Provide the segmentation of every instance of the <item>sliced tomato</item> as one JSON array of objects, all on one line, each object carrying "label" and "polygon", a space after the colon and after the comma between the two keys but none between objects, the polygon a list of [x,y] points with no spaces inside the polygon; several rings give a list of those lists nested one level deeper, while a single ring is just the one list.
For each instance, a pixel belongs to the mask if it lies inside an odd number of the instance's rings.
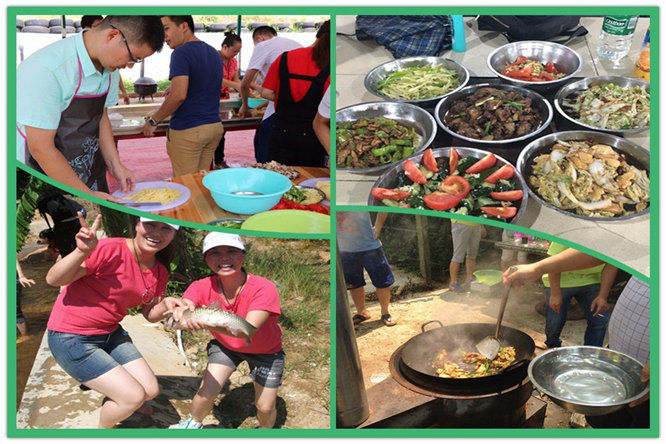
[{"label": "sliced tomato", "polygon": [[451,175],[444,179],[440,185],[439,190],[445,193],[455,195],[460,195],[463,199],[468,195],[471,189],[471,185],[469,183],[464,177],[457,175]]},{"label": "sliced tomato", "polygon": [[494,172],[485,179],[485,182],[495,184],[498,180],[502,179],[506,180],[511,178],[514,174],[514,168],[508,164],[503,166]]},{"label": "sliced tomato", "polygon": [[434,210],[447,210],[452,208],[456,206],[463,199],[463,195],[456,195],[437,191],[432,193],[428,194],[423,197],[423,200],[426,206]]},{"label": "sliced tomato", "polygon": [[428,170],[435,173],[439,172],[436,160],[432,151],[432,149],[428,148],[424,152],[422,159],[422,165]]},{"label": "sliced tomato", "polygon": [[423,184],[427,184],[427,179],[414,163],[412,160],[406,160],[403,166],[405,173],[414,183]]},{"label": "sliced tomato", "polygon": [[558,71],[556,67],[553,62],[549,62],[545,64],[545,70],[550,73],[554,74],[558,73]]},{"label": "sliced tomato", "polygon": [[518,209],[515,207],[480,207],[481,211],[492,216],[495,216],[507,219],[514,217],[517,213]]},{"label": "sliced tomato", "polygon": [[464,171],[468,174],[474,174],[479,173],[495,165],[496,161],[496,156],[492,153],[490,153],[478,161]]},{"label": "sliced tomato", "polygon": [[449,152],[449,174],[451,174],[455,173],[458,165],[459,159],[459,155],[456,150],[452,147]]},{"label": "sliced tomato", "polygon": [[382,199],[386,199],[394,201],[399,201],[405,199],[411,195],[411,193],[407,191],[403,191],[395,189],[390,189],[382,188],[376,187],[378,188],[373,188],[371,192],[373,197],[380,200]]},{"label": "sliced tomato", "polygon": [[513,191],[493,192],[490,193],[490,197],[493,199],[503,201],[517,201],[523,198],[523,190],[511,190]]}]

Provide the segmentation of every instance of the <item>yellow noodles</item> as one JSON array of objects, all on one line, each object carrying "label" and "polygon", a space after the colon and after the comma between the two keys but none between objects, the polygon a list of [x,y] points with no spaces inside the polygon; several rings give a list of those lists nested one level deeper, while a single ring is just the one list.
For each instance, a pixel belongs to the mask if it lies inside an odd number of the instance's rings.
[{"label": "yellow noodles", "polygon": [[179,198],[182,193],[182,191],[177,190],[166,187],[162,188],[150,188],[139,191],[131,195],[126,196],[127,199],[136,202],[158,202],[165,204],[173,201]]}]

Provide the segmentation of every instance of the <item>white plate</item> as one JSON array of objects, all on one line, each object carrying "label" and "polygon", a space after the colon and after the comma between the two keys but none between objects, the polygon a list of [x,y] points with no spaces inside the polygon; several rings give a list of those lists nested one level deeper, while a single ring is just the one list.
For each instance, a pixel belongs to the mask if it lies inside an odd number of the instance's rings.
[{"label": "white plate", "polygon": [[[311,187],[316,188],[316,184],[321,181],[330,181],[330,178],[326,177],[323,177],[319,178],[314,178],[308,179],[297,184],[300,186]],[[330,207],[330,201],[328,200],[324,200],[320,202],[323,205],[325,205]]]},{"label": "white plate", "polygon": [[148,212],[158,212],[177,207],[187,202],[191,195],[190,189],[181,184],[177,183],[162,181],[156,181],[152,182],[144,182],[136,184],[134,191],[126,193],[124,193],[119,190],[115,191],[112,195],[119,198],[124,198],[128,195],[131,195],[142,190],[152,188],[168,188],[181,191],[181,195],[174,201],[158,206],[144,206],[139,204],[128,207]]}]

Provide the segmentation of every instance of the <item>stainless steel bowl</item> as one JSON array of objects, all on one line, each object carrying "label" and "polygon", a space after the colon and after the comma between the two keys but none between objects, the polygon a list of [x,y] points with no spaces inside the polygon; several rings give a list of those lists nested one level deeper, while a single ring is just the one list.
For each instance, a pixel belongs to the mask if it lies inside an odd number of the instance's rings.
[{"label": "stainless steel bowl", "polygon": [[[397,188],[398,174],[403,171],[403,164],[408,159],[420,165],[423,154],[423,152],[404,159],[382,174],[375,182],[372,188],[380,187],[383,188]],[[523,198],[516,214],[510,222],[516,225],[527,208],[528,198],[528,192],[527,185],[517,169],[514,172],[513,179],[520,184],[520,188],[523,192]],[[487,151],[467,147],[454,147],[461,157],[473,157],[481,159],[490,153]],[[433,154],[436,159],[444,158],[448,159],[450,147],[433,149]],[[384,205],[371,194],[368,198],[368,205],[379,206]],[[501,166],[511,163],[501,157],[496,155],[497,161],[496,165]]]},{"label": "stainless steel bowl", "polygon": [[[487,64],[490,70],[504,81],[514,85],[531,89],[543,93],[554,90],[571,79],[582,69],[583,63],[581,56],[575,51],[568,47],[556,43],[544,41],[522,41],[507,44],[493,51],[487,58]],[[539,82],[532,82],[515,79],[501,74],[502,70],[508,65],[512,63],[521,55],[533,60],[537,60],[544,64],[551,62],[555,64],[559,71],[568,74],[564,77],[556,80]]]},{"label": "stainless steel bowl", "polygon": [[624,87],[642,86],[649,94],[650,90],[650,84],[644,80],[630,77],[610,76],[597,76],[595,77],[590,77],[568,84],[560,89],[555,96],[554,103],[556,109],[563,117],[576,124],[583,127],[595,130],[617,133],[638,133],[649,129],[649,125],[641,128],[616,130],[596,127],[584,123],[572,117],[564,110],[563,101],[573,96],[573,95],[582,93],[586,91],[591,87],[603,83],[612,83]]},{"label": "stainless steel bowl", "polygon": [[[439,102],[435,109],[435,118],[438,124],[444,131],[457,138],[476,143],[495,145],[507,144],[527,139],[533,137],[543,131],[551,122],[553,115],[552,107],[546,99],[534,91],[516,86],[504,84],[480,84],[466,87],[455,93],[446,97]],[[444,119],[450,108],[458,101],[484,87],[490,87],[503,90],[510,90],[532,99],[532,107],[541,115],[542,124],[533,132],[520,137],[502,140],[487,140],[475,139],[460,135],[451,130],[445,123]]]},{"label": "stainless steel bowl", "polygon": [[[625,139],[609,134],[599,132],[583,130],[579,131],[567,131],[548,134],[528,144],[518,157],[516,166],[519,173],[529,183],[529,178],[532,174],[533,160],[540,155],[551,152],[551,147],[558,141],[587,140],[591,142],[609,145],[622,154],[626,156],[629,163],[649,173],[650,161],[649,151],[642,147]],[[628,215],[610,218],[584,216],[568,210],[558,208],[543,199],[528,185],[530,195],[539,203],[560,213],[578,218],[595,221],[611,222],[634,219],[650,213],[649,205],[644,211]]]},{"label": "stainless steel bowl", "polygon": [[[386,100],[411,103],[421,106],[432,105],[442,98],[464,87],[469,80],[469,72],[465,67],[452,60],[446,58],[430,56],[415,56],[394,60],[380,65],[372,69],[366,76],[364,80],[364,84],[367,90],[374,95]],[[426,99],[414,100],[405,100],[390,98],[380,93],[377,89],[378,83],[393,72],[413,67],[430,66],[437,66],[440,65],[447,69],[455,71],[459,80],[459,86],[446,94]]]},{"label": "stainless steel bowl", "polygon": [[642,364],[634,358],[606,348],[587,346],[573,346],[553,349],[542,353],[531,361],[528,367],[528,376],[539,391],[549,396],[554,402],[567,410],[588,415],[604,415],[615,411],[645,395],[649,389],[648,383],[641,381]]},{"label": "stainless steel bowl", "polygon": [[[373,118],[384,117],[395,120],[400,124],[405,126],[414,128],[416,132],[421,138],[421,142],[418,146],[414,147],[415,153],[421,152],[431,144],[436,136],[437,130],[435,120],[431,114],[419,107],[408,103],[396,102],[370,102],[350,106],[341,109],[336,112],[336,123],[359,120],[361,118]],[[382,171],[397,163],[396,161],[391,163],[365,168],[352,168],[336,167],[336,171],[345,171],[359,173],[372,173]]]}]

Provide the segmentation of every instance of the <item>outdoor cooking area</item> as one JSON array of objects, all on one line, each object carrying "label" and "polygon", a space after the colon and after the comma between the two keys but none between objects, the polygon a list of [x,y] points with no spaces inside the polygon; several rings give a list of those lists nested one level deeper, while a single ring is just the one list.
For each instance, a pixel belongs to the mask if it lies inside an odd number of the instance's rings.
[{"label": "outdoor cooking area", "polygon": [[[589,328],[581,305],[575,297],[564,310],[564,327],[559,335],[562,347],[549,349],[545,343],[551,341],[544,315],[548,291],[541,279],[509,290],[501,282],[501,272],[507,269],[537,263],[553,252],[554,243],[513,233],[509,240],[501,228],[486,225],[475,260],[464,259],[455,276],[459,291],[449,276],[453,255],[451,223],[450,219],[391,213],[342,213],[338,214],[337,329],[337,426],[343,428],[535,428],[555,429],[603,427],[594,419],[643,396],[647,390],[646,382],[640,382],[642,364],[629,356],[624,370],[610,369],[603,354],[624,355],[606,348],[615,339],[604,321],[602,348],[589,346]],[[379,241],[394,280],[383,278],[376,261],[364,262],[364,279],[359,283],[348,251],[352,223],[344,219],[368,220]],[[605,311],[595,316],[595,320],[612,317],[627,297],[625,293],[637,279],[619,269],[610,283]],[[500,307],[503,297],[506,303],[498,336],[500,348],[497,357],[490,362],[480,355],[482,344],[495,334]],[[580,400],[566,401],[566,392],[575,386]],[[363,281],[368,285],[361,286],[362,303],[355,298],[354,291]],[[569,383],[558,372],[576,374]],[[584,362],[594,362],[593,368],[586,368]],[[616,321],[623,315],[619,309]],[[622,390],[625,398],[617,398]],[[569,366],[565,372],[562,362]]]}]

